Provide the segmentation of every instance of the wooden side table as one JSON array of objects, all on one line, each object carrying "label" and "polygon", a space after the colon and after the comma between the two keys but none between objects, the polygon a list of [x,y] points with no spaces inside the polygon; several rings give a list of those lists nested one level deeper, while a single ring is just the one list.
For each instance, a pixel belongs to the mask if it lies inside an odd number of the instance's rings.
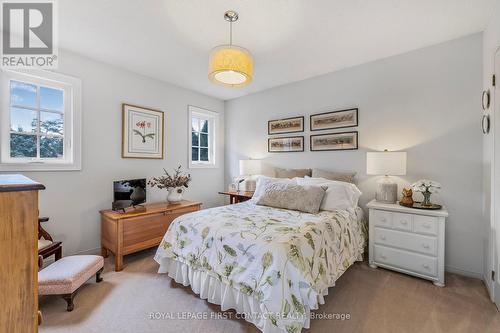
[{"label": "wooden side table", "polygon": [[218,194],[227,195],[230,197],[230,204],[234,204],[246,201],[252,198],[254,192],[244,191],[223,191]]},{"label": "wooden side table", "polygon": [[171,204],[164,202],[147,204],[132,211],[124,213],[111,210],[105,210],[101,211],[101,241],[102,255],[107,258],[108,252],[112,252],[115,256],[115,271],[121,271],[123,268],[123,256],[132,253],[136,252],[159,245],[171,222],[176,218],[182,215],[200,210],[201,203],[184,200],[176,204]]}]

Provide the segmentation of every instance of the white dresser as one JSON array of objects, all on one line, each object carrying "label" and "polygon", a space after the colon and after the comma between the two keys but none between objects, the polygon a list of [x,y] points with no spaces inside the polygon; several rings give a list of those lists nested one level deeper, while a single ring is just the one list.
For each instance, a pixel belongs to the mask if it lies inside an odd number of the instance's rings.
[{"label": "white dresser", "polygon": [[367,204],[369,211],[369,263],[372,268],[382,267],[430,280],[437,286],[445,286],[444,278],[445,222],[448,212],[444,207],[440,210],[423,210],[404,207],[397,204],[378,203],[374,200]]}]

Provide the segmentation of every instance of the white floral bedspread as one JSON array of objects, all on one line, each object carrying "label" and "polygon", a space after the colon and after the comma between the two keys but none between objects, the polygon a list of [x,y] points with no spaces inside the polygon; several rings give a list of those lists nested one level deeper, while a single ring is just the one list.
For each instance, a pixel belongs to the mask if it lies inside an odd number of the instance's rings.
[{"label": "white floral bedspread", "polygon": [[195,269],[207,272],[244,293],[258,299],[264,312],[274,325],[289,332],[300,332],[310,309],[318,309],[318,297],[324,294],[327,288],[333,286],[335,282],[348,267],[357,260],[361,260],[365,243],[365,228],[360,208],[356,212],[340,211],[331,212],[323,211],[318,214],[310,214],[287,210],[255,205],[251,200],[244,203],[203,210],[178,217],[170,226],[155,255],[155,260],[160,263],[162,258],[167,257],[184,263]]}]

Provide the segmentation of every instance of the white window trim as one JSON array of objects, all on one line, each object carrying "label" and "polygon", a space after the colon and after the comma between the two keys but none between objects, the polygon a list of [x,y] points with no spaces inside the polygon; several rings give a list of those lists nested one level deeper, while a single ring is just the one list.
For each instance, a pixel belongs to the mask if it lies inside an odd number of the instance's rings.
[{"label": "white window trim", "polygon": [[[82,85],[80,79],[50,71],[30,69],[31,70],[4,70],[0,71],[0,141],[0,171],[52,171],[81,170],[81,93]],[[56,160],[48,160],[32,161],[24,160],[21,162],[10,157],[10,80],[26,81],[39,85],[51,86],[51,81],[55,87],[65,86],[65,91],[70,90],[72,94],[65,94],[65,105],[69,104],[69,108],[65,108],[65,116],[64,124],[65,128],[64,139],[65,154],[70,154],[64,161]],[[69,109],[69,114],[66,113],[67,109]]]},{"label": "white window trim", "polygon": [[[188,105],[188,164],[190,169],[205,168],[218,168],[217,143],[217,138],[219,127],[219,114],[216,112],[207,110],[199,107]],[[209,160],[211,156],[211,162],[197,162],[192,160],[192,121],[193,115],[209,120],[209,133],[212,133],[209,136]]]}]

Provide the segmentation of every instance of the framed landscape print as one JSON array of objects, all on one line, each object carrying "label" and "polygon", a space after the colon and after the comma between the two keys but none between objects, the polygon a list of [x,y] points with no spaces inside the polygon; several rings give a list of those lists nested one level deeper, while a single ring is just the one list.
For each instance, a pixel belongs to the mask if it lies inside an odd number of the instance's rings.
[{"label": "framed landscape print", "polygon": [[161,111],[128,104],[122,104],[122,158],[163,159],[163,155],[164,149],[163,145],[164,141],[164,113]]},{"label": "framed landscape print", "polygon": [[283,119],[275,120],[268,121],[268,135],[281,134],[299,132],[304,132],[304,115],[299,117],[287,118]]},{"label": "framed landscape print", "polygon": [[268,138],[268,152],[304,152],[304,136],[293,136],[295,137],[290,137]]},{"label": "framed landscape print", "polygon": [[358,126],[358,109],[356,108],[351,109],[315,114],[310,116],[310,130],[313,131],[333,129],[349,127],[354,127]]},{"label": "framed landscape print", "polygon": [[354,150],[358,149],[358,134],[357,130],[352,132],[334,133],[329,134],[311,135],[310,138],[310,151],[323,151],[346,150]]}]

